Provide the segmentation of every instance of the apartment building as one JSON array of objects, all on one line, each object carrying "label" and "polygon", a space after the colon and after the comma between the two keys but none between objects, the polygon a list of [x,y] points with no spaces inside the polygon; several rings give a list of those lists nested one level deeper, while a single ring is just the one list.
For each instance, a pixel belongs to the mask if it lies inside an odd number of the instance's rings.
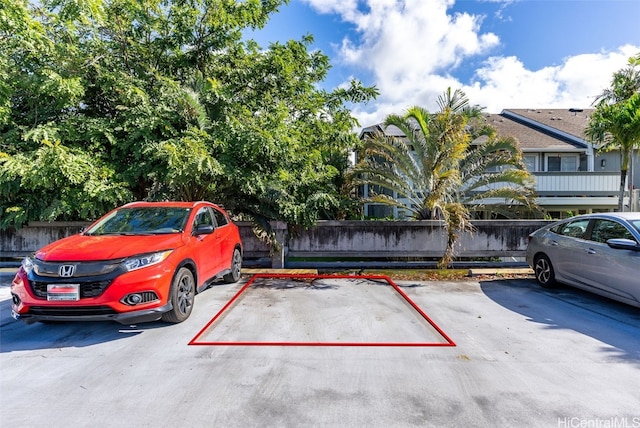
[{"label": "apartment building", "polygon": [[[621,159],[619,151],[598,152],[584,135],[592,109],[572,109],[506,109],[498,114],[485,114],[487,121],[503,136],[513,136],[519,141],[527,167],[535,179],[538,205],[551,217],[560,218],[581,213],[617,211],[620,180],[620,171]],[[627,195],[624,204],[638,211],[637,201],[640,185],[640,151],[636,150],[632,158],[633,176],[627,179]],[[403,213],[389,207],[369,204],[365,208],[365,216],[374,217],[402,217]],[[405,136],[395,127],[384,128],[382,123],[362,129],[360,139],[374,132],[382,132],[389,136],[401,138]],[[364,195],[368,196],[368,188],[362,189]]]}]

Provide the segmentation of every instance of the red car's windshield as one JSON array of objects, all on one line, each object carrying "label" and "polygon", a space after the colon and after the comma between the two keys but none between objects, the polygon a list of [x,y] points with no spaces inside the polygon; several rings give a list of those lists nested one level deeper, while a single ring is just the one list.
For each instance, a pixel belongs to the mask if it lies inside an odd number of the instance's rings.
[{"label": "red car's windshield", "polygon": [[101,235],[120,234],[129,235],[178,233],[184,230],[191,208],[167,207],[133,207],[119,209],[103,219],[95,225],[84,232],[85,235],[90,235],[94,236]]}]

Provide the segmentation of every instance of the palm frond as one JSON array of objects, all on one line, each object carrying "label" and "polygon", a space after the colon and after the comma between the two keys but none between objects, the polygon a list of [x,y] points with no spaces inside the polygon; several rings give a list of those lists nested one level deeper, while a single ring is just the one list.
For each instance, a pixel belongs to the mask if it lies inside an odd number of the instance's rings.
[{"label": "palm frond", "polygon": [[464,92],[449,88],[438,100],[439,111],[433,114],[418,106],[410,107],[404,115],[389,115],[384,122],[386,129],[393,125],[405,135],[401,138],[391,138],[381,133],[372,136],[364,141],[361,152],[363,156],[347,175],[353,186],[369,185],[369,197],[364,201],[403,209],[417,219],[444,220],[447,236],[446,252],[440,262],[441,266],[448,266],[454,256],[454,244],[461,232],[471,230],[471,212],[491,203],[501,202],[491,209],[495,212],[510,212],[512,206],[522,209],[535,209],[535,195],[532,176],[527,171],[517,139],[498,137],[495,129],[488,125],[479,106],[471,106]]}]

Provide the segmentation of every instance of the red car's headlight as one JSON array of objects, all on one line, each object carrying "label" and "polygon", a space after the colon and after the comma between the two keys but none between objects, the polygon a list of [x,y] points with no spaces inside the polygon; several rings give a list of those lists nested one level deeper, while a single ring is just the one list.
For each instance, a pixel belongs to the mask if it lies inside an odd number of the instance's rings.
[{"label": "red car's headlight", "polygon": [[22,260],[22,267],[27,274],[31,272],[34,268],[33,256],[29,255]]},{"label": "red car's headlight", "polygon": [[123,261],[121,265],[126,271],[131,271],[143,268],[154,265],[160,263],[166,259],[170,255],[173,250],[166,250],[158,252],[146,254],[130,257]]}]

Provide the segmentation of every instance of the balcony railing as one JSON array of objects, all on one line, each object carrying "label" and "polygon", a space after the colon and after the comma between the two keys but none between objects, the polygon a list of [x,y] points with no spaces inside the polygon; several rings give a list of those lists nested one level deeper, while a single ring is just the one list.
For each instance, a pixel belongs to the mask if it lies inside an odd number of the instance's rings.
[{"label": "balcony railing", "polygon": [[[553,207],[564,209],[613,209],[617,208],[620,180],[620,173],[615,171],[604,172],[598,171],[587,172],[580,171],[578,172],[536,172],[532,173],[535,183],[535,188],[538,196],[537,201],[539,205],[549,209]],[[371,216],[384,217],[390,215],[398,219],[399,210],[381,206],[374,208],[372,203],[367,213]],[[488,199],[475,202],[485,204],[504,203],[503,199]],[[484,191],[490,188],[499,188],[505,183],[495,183],[475,190]],[[624,204],[629,205],[628,191],[624,199]],[[403,202],[409,204],[409,200],[399,199]],[[632,202],[637,204],[634,198]],[[375,212],[376,208],[381,212]]]},{"label": "balcony railing", "polygon": [[620,172],[602,172],[594,171],[592,172],[533,172],[536,183],[536,190],[540,196],[546,195],[553,196],[610,196],[617,195],[619,191],[620,181]]}]

